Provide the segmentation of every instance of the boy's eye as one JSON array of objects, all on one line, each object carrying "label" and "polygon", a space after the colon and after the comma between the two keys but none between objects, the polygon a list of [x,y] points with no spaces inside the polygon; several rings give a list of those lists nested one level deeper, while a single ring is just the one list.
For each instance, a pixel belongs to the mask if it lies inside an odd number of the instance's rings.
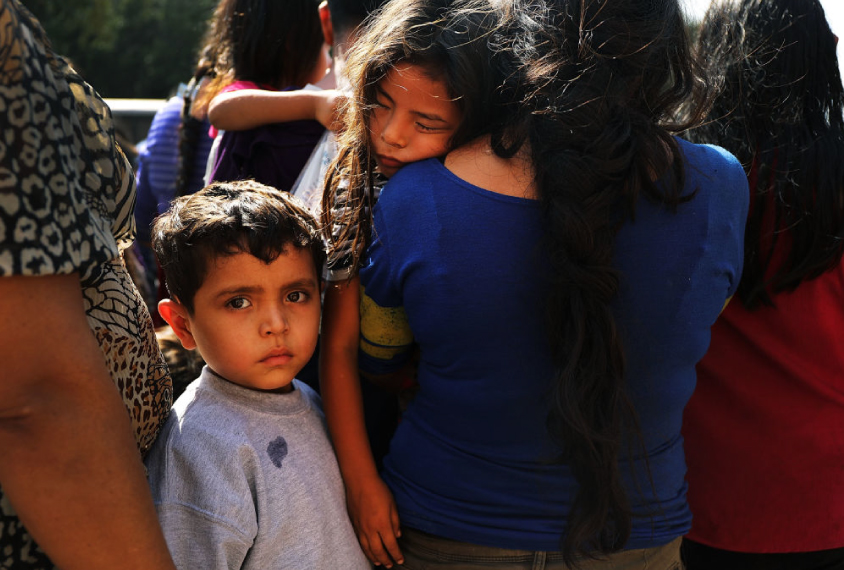
[{"label": "boy's eye", "polygon": [[294,303],[300,303],[306,301],[308,297],[307,293],[300,291],[295,291],[287,294],[287,301]]},{"label": "boy's eye", "polygon": [[424,132],[435,132],[440,130],[442,130],[436,127],[433,127],[417,122],[416,124],[419,129]]},{"label": "boy's eye", "polygon": [[236,309],[243,309],[251,306],[251,302],[245,298],[241,297],[237,297],[227,302],[227,306]]}]

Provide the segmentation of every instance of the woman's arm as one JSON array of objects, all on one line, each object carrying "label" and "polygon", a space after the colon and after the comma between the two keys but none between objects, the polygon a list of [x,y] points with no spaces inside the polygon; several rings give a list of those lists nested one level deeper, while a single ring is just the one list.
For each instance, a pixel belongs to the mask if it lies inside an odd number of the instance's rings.
[{"label": "woman's arm", "polygon": [[391,493],[378,475],[366,432],[363,413],[363,405],[357,368],[357,359],[359,344],[359,313],[360,291],[359,279],[356,277],[348,283],[330,283],[325,294],[321,339],[320,370],[320,386],[326,418],[346,488],[349,513],[364,552],[373,563],[391,568],[394,562],[403,563],[403,557],[398,546],[399,522],[397,511]]},{"label": "woman's arm", "polygon": [[335,127],[335,107],[340,96],[337,90],[318,90],[272,91],[256,89],[244,89],[220,94],[214,97],[209,104],[208,113],[209,121],[219,130],[246,130],[273,123],[301,120],[316,120],[331,130]]},{"label": "woman's arm", "polygon": [[126,410],[105,366],[104,358],[86,320],[78,274],[37,277],[0,277],[0,385],[0,485],[29,532],[57,566],[66,569],[174,569],[157,518]]}]

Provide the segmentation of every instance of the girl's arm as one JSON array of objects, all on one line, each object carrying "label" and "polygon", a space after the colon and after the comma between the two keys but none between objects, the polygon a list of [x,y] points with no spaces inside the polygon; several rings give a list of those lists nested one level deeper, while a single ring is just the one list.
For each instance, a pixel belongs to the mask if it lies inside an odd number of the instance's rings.
[{"label": "girl's arm", "polygon": [[299,120],[316,120],[331,130],[335,124],[335,107],[341,95],[337,90],[320,90],[306,89],[291,91],[272,91],[256,89],[244,89],[220,94],[211,99],[208,110],[208,119],[217,129],[234,131],[251,129],[262,125]]},{"label": "girl's arm", "polygon": [[321,336],[320,371],[320,387],[326,418],[347,492],[347,504],[350,516],[365,554],[375,564],[391,568],[394,563],[404,563],[396,538],[400,535],[397,510],[391,493],[378,474],[369,444],[364,422],[363,407],[357,363],[360,331],[359,309],[360,297],[359,277],[347,282],[329,284],[325,294]]},{"label": "girl's arm", "polygon": [[77,274],[36,277],[0,277],[0,359],[3,369],[0,379],[0,484],[29,532],[57,566],[67,569],[175,569],[162,535],[126,409],[106,367],[102,353],[89,327]]}]

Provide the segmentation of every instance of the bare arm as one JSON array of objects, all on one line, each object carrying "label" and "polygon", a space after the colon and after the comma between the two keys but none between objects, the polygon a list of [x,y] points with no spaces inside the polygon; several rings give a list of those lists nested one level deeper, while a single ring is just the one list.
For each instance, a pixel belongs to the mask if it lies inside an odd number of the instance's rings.
[{"label": "bare arm", "polygon": [[87,323],[77,274],[58,276],[0,278],[0,361],[3,365],[0,383],[0,484],[25,526],[56,565],[64,569],[175,569],[159,526],[126,409],[108,373],[101,352]]},{"label": "bare arm", "polygon": [[373,563],[391,568],[393,562],[402,563],[403,558],[396,540],[399,534],[399,519],[391,493],[378,474],[365,429],[362,399],[357,368],[360,286],[357,277],[349,283],[329,284],[325,294],[320,357],[320,373],[321,393],[327,421],[346,488],[349,513],[364,552]]},{"label": "bare arm", "polygon": [[208,115],[210,121],[216,128],[224,130],[245,130],[268,124],[298,120],[316,120],[329,129],[334,127],[334,112],[340,93],[335,90],[315,90],[273,91],[254,89],[245,89],[220,94],[213,98],[209,104]]}]

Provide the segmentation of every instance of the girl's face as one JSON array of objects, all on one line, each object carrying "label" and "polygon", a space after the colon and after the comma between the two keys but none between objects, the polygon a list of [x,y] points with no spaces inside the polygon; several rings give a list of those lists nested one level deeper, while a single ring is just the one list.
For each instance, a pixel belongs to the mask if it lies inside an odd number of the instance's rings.
[{"label": "girl's face", "polygon": [[456,103],[449,96],[443,80],[431,79],[422,66],[410,64],[400,64],[392,69],[376,86],[377,98],[370,120],[371,143],[375,151],[377,164],[381,173],[390,178],[403,166],[409,163],[444,155],[450,150],[450,140],[460,123],[461,113]]}]

